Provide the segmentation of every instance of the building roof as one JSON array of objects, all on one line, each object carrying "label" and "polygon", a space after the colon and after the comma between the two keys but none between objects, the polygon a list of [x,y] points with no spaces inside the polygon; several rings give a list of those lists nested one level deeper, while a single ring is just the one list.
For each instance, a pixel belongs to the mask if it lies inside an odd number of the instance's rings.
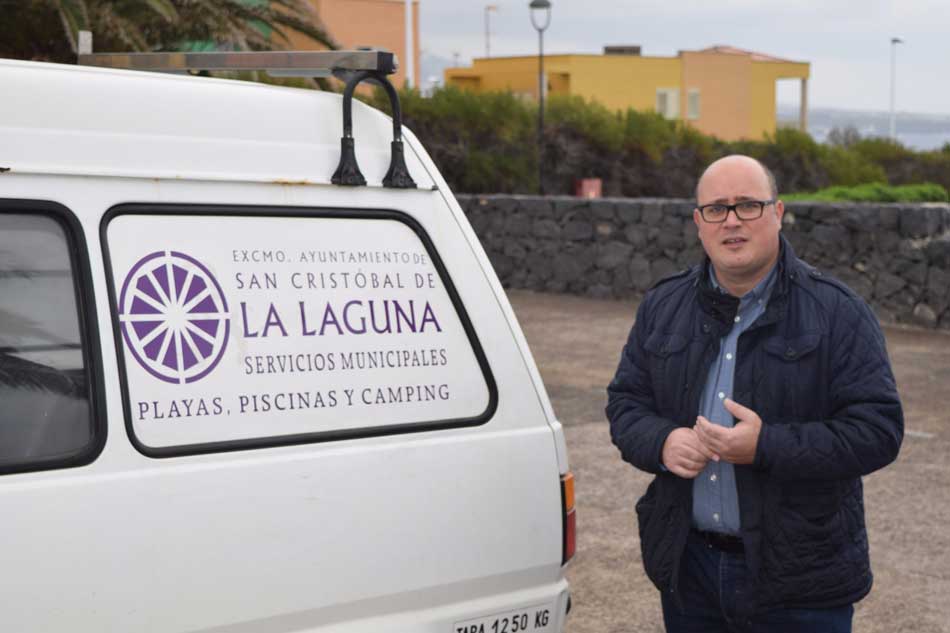
[{"label": "building roof", "polygon": [[[614,58],[675,59],[685,53],[709,53],[751,57],[752,61],[759,62],[802,64],[809,64],[806,62],[782,58],[764,53],[748,50],[726,45],[715,45],[704,49],[694,50],[680,50],[676,56],[657,56],[638,54],[597,53],[550,53],[545,55],[545,59],[562,58],[574,58],[578,57],[599,58],[607,57]],[[524,55],[500,56],[474,58],[472,62],[480,62],[519,59],[537,59],[537,54]],[[451,68],[456,75],[460,69],[474,70],[470,67]]]},{"label": "building roof", "polygon": [[753,61],[768,62],[791,63],[807,63],[777,57],[763,53],[742,49],[735,47],[723,45],[717,45],[696,51],[681,51],[683,52],[714,53],[747,56],[751,56]]}]

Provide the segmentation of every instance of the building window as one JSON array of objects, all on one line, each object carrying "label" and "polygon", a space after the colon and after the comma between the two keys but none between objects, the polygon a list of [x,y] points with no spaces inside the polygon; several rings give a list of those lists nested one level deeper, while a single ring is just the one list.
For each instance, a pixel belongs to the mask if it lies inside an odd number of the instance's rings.
[{"label": "building window", "polygon": [[667,119],[676,119],[679,115],[679,108],[678,104],[679,88],[658,88],[656,92],[656,111]]},{"label": "building window", "polygon": [[690,89],[687,94],[687,118],[691,120],[696,120],[700,118],[700,89]]}]

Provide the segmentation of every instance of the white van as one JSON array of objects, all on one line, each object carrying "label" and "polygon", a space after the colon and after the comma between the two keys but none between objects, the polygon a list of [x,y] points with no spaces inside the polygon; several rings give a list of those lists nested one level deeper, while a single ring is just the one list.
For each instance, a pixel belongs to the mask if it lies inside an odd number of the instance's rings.
[{"label": "white van", "polygon": [[[418,140],[406,132],[405,165],[388,174],[398,122],[363,104],[354,103],[349,176],[363,175],[365,187],[330,184],[341,159],[342,96],[204,77],[0,60],[0,392],[0,630],[12,632],[283,632],[287,631],[480,633],[561,632],[570,601],[563,568],[574,551],[573,487],[562,433],[507,298],[460,207]],[[289,55],[276,66],[328,65]],[[364,66],[335,57],[331,67],[355,71]]]}]

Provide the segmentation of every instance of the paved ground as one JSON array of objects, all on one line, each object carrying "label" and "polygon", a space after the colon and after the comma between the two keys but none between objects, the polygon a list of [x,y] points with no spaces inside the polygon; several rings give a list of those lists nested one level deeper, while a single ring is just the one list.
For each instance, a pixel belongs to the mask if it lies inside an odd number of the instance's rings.
[{"label": "paved ground", "polygon": [[[611,378],[634,315],[634,304],[512,290],[509,295],[528,339],[560,420],[564,423],[577,490],[578,526],[578,553],[569,571],[575,606],[569,620],[568,633],[662,632],[657,593],[642,572],[633,506],[650,478],[622,462],[611,443],[603,412],[606,384]],[[870,596],[856,606],[854,633],[950,633],[950,341],[950,335],[886,327],[889,348],[905,410],[907,434],[897,463],[865,479],[865,498],[875,584]]]}]

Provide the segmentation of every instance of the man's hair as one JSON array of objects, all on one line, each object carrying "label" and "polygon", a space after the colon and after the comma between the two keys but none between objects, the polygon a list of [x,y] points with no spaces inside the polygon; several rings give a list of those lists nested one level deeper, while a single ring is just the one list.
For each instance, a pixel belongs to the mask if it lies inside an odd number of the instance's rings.
[{"label": "man's hair", "polygon": [[766,176],[768,181],[771,199],[778,199],[778,189],[776,179],[773,172],[765,165],[760,161],[756,160],[756,161],[762,169]]},{"label": "man's hair", "polygon": [[[778,197],[778,189],[776,180],[774,174],[767,166],[757,159],[743,155],[743,156],[752,160],[761,168],[767,179],[771,198],[776,200]],[[699,201],[699,185],[711,165],[706,167],[698,180],[697,180],[694,191],[694,196],[697,202]]]}]

